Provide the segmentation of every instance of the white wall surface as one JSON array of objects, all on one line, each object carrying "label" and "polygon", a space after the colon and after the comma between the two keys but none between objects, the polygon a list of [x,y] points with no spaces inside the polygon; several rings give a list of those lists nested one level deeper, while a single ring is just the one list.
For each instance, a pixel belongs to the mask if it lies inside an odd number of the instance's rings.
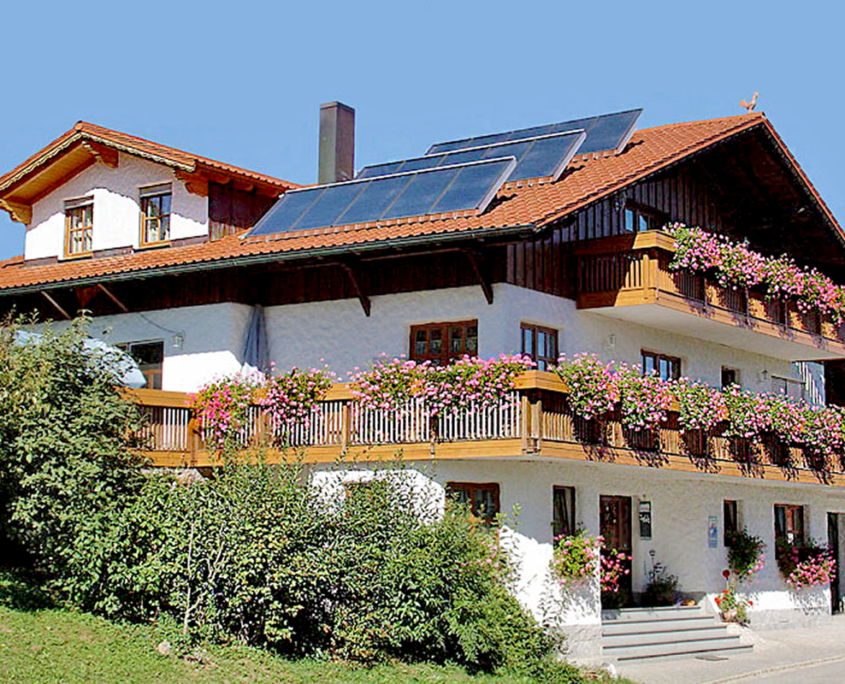
[{"label": "white wall surface", "polygon": [[[493,306],[488,304],[477,286],[373,297],[371,318],[364,315],[357,298],[265,308],[270,356],[280,369],[327,365],[343,380],[354,367],[367,367],[385,351],[390,357],[409,353],[410,325],[451,320],[478,319],[480,356],[487,357],[520,351],[520,322],[529,322],[559,329],[560,351],[570,356],[581,351],[595,352],[604,359],[639,363],[641,348],[681,357],[684,374],[719,386],[722,365],[738,368],[743,386],[754,391],[771,391],[770,376],[795,377],[799,374],[792,363],[575,310],[572,301],[505,284],[497,284]],[[186,335],[183,349],[165,346],[164,388],[192,392],[208,379],[239,370],[251,307],[238,304],[219,304],[119,315],[98,318],[94,329],[114,328],[111,339],[116,342],[169,339],[175,334],[157,329],[150,321]],[[607,340],[616,339],[612,349]]]},{"label": "white wall surface", "polygon": [[[89,329],[89,335],[113,344],[160,340],[164,342],[164,358],[162,376],[163,390],[191,392],[213,379],[239,372],[242,368],[245,339],[252,308],[243,304],[221,303],[207,306],[182,307],[166,310],[95,317]],[[62,329],[67,323],[54,323],[55,328]]]},{"label": "white wall surface", "polygon": [[63,259],[65,230],[64,201],[92,195],[94,203],[93,251],[125,247],[138,247],[140,239],[140,204],[139,191],[141,187],[163,183],[172,183],[171,228],[171,239],[176,239],[207,235],[208,213],[207,198],[189,194],[182,183],[175,178],[172,169],[131,155],[120,153],[118,167],[114,169],[100,163],[94,164],[33,205],[33,219],[26,232],[25,257],[31,259],[57,256]]},{"label": "white wall surface", "polygon": [[[591,535],[599,534],[599,497],[606,494],[632,497],[633,591],[644,591],[651,566],[650,550],[669,572],[678,576],[681,592],[706,593],[711,599],[725,587],[722,572],[727,566],[723,535],[723,500],[728,499],[739,501],[740,523],[766,543],[766,565],[758,575],[758,582],[741,590],[755,602],[750,611],[752,623],[769,627],[811,620],[829,614],[830,596],[828,588],[790,590],[780,575],[774,556],[774,504],[805,505],[807,533],[818,541],[827,543],[827,512],[845,512],[845,493],[830,487],[767,482],[724,476],[693,475],[636,466],[532,459],[507,461],[474,459],[465,461],[436,461],[405,464],[419,470],[419,479],[433,483],[441,506],[447,481],[499,483],[501,512],[509,515],[518,509],[502,536],[503,542],[512,545],[520,568],[517,595],[538,617],[569,624],[595,625],[601,621],[597,595],[589,586],[564,599],[548,571],[552,550],[552,491],[555,484],[576,488],[576,519]],[[342,480],[372,477],[379,470],[354,465],[348,471],[312,466],[317,486],[332,487]],[[652,539],[640,539],[636,514],[638,501],[652,502]],[[718,540],[716,548],[708,547],[709,516],[717,518]]]},{"label": "white wall surface", "polygon": [[683,374],[720,386],[722,365],[738,369],[743,387],[755,391],[771,391],[771,375],[800,379],[798,372],[790,362],[751,353],[577,310],[574,301],[506,284],[495,284],[494,305],[488,305],[479,287],[465,287],[372,297],[372,315],[366,318],[357,299],[267,307],[268,333],[271,357],[282,369],[294,365],[318,365],[323,358],[341,376],[356,366],[365,367],[385,352],[391,357],[409,353],[410,325],[455,320],[477,319],[479,327],[479,355],[484,357],[521,351],[520,322],[534,323],[559,330],[560,351],[570,356],[583,351],[595,352],[604,359],[640,363],[640,350],[645,349],[681,357]]}]

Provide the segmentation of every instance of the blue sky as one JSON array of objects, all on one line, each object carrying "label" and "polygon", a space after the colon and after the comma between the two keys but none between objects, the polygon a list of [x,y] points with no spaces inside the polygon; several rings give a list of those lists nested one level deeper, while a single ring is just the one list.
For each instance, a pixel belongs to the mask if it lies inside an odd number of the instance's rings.
[{"label": "blue sky", "polygon": [[[293,181],[313,182],[316,177],[319,103],[339,99],[357,108],[357,165],[421,154],[433,142],[636,107],[645,108],[639,127],[742,113],[737,101],[760,91],[759,108],[768,116],[841,222],[845,217],[845,138],[841,130],[845,97],[841,79],[843,8],[832,2],[777,3],[756,1],[660,2],[472,2],[428,0],[424,2],[156,2],[13,3],[0,9],[0,54],[4,68],[0,112],[0,172],[8,170],[82,119]],[[23,252],[23,227],[0,212],[0,259]]]}]

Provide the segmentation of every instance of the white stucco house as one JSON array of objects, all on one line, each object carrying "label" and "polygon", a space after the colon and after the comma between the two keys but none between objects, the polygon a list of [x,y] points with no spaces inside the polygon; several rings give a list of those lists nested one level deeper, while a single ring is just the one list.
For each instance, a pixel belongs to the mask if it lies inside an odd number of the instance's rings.
[{"label": "white stucco house", "polygon": [[[640,594],[656,561],[678,577],[681,591],[709,612],[724,583],[726,527],[739,526],[764,539],[772,556],[786,507],[793,533],[831,542],[840,559],[845,548],[845,475],[822,477],[803,465],[788,472],[765,461],[752,473],[723,451],[704,468],[668,424],[655,451],[634,442],[617,429],[605,443],[593,444],[566,407],[564,387],[544,371],[562,354],[593,352],[603,359],[643,365],[668,378],[684,375],[720,387],[734,382],[751,391],[783,393],[816,404],[840,401],[845,334],[824,317],[772,307],[753,291],[737,292],[677,276],[665,267],[675,247],[660,227],[675,220],[743,240],[764,254],[789,256],[845,283],[845,234],[766,117],[758,113],[637,130],[638,110],[422,147],[420,158],[354,170],[353,112],[334,102],[321,110],[320,185],[304,187],[83,122],[0,178],[0,207],[27,226],[25,254],[0,263],[0,305],[62,321],[85,309],[93,315],[92,333],[133,352],[149,380],[146,398],[160,423],[154,459],[159,465],[205,467],[211,462],[191,438],[183,394],[245,365],[247,337],[259,306],[270,360],[282,368],[327,364],[341,376],[386,354],[445,363],[466,353],[483,357],[521,352],[533,357],[540,369],[518,385],[519,400],[508,416],[471,428],[465,418],[435,447],[398,427],[375,438],[340,386],[327,398],[325,423],[306,441],[309,468],[325,486],[379,476],[366,457],[340,471],[326,466],[343,448],[371,446],[369,456],[399,451],[421,484],[444,497],[447,489],[462,492],[484,512],[521,510],[502,534],[521,562],[518,595],[532,611],[569,631],[572,651],[596,654],[609,644],[597,591],[562,598],[549,571],[553,535],[576,526],[607,535],[632,556],[630,590]],[[772,559],[760,573],[749,618],[755,629],[816,622],[842,607],[839,584],[798,592],[788,588]],[[689,651],[708,650],[691,637]]]}]

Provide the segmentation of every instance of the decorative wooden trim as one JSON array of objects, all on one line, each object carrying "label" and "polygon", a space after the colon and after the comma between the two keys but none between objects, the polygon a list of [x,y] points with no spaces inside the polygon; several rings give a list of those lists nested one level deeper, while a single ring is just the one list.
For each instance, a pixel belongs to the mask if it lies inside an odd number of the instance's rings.
[{"label": "decorative wooden trim", "polygon": [[94,156],[97,162],[101,163],[110,168],[118,168],[119,162],[119,152],[115,149],[90,140],[82,140],[81,145]]},{"label": "decorative wooden trim", "polygon": [[191,194],[203,197],[208,197],[209,191],[209,179],[205,176],[180,170],[175,170],[175,177],[185,185],[187,191]]},{"label": "decorative wooden trim", "polygon": [[8,212],[13,221],[29,225],[32,221],[32,205],[19,203],[6,199],[0,199],[0,208]]}]

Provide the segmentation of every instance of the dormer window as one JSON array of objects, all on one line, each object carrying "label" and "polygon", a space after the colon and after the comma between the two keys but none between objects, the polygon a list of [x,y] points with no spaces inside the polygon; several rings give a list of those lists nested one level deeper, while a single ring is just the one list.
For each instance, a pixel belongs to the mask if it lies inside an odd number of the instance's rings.
[{"label": "dormer window", "polygon": [[90,255],[92,251],[93,241],[93,198],[87,197],[65,202],[66,231],[65,240],[65,257],[74,257]]},{"label": "dormer window", "polygon": [[140,189],[142,222],[140,243],[141,247],[159,245],[169,242],[170,236],[170,219],[172,190],[170,184],[163,184]]}]

